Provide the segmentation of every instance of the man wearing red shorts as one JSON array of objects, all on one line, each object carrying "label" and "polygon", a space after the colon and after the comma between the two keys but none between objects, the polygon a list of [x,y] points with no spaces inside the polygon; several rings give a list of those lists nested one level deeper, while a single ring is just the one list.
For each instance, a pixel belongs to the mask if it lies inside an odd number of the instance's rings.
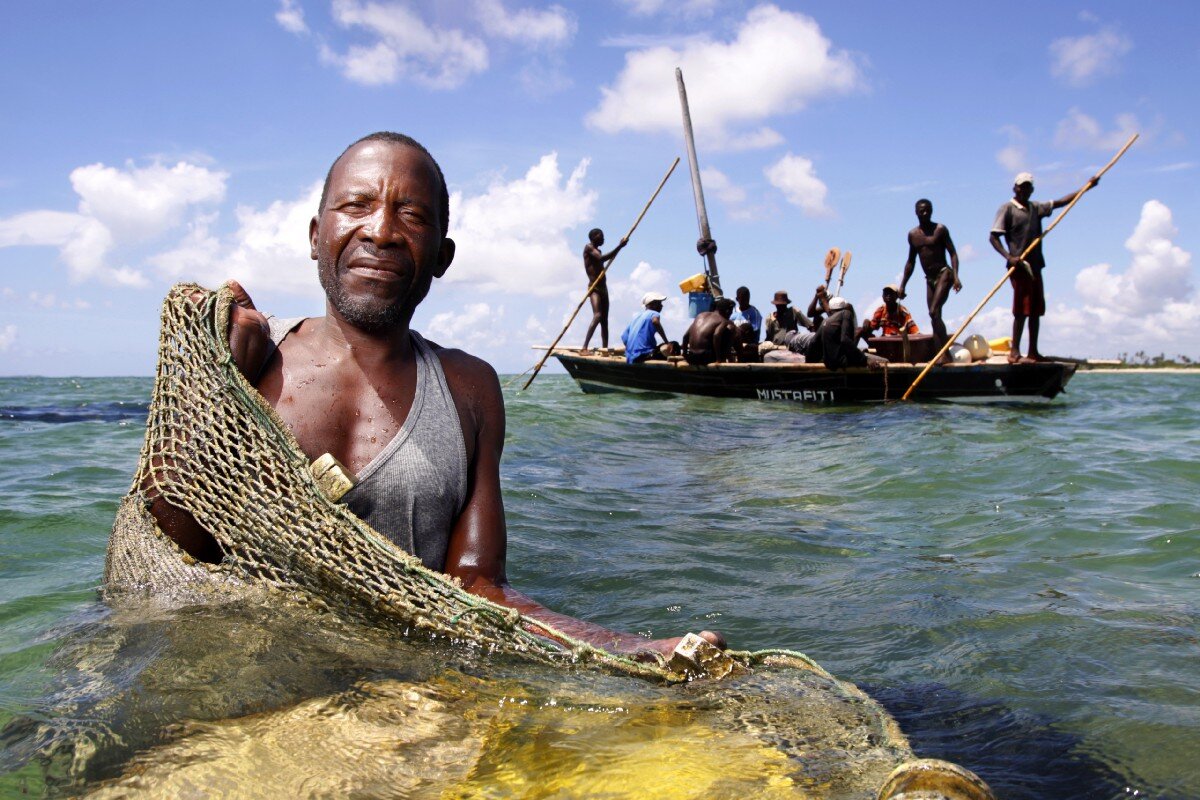
[{"label": "man wearing red shorts", "polygon": [[[994,249],[1006,259],[1007,267],[1015,269],[1010,278],[1014,291],[1013,310],[1014,320],[1009,362],[1044,360],[1038,349],[1038,337],[1041,317],[1046,313],[1042,274],[1045,264],[1040,241],[1022,260],[1021,256],[1029,244],[1042,236],[1042,219],[1050,215],[1053,210],[1068,205],[1078,195],[1096,185],[1099,179],[1094,176],[1083,189],[1050,202],[1030,200],[1034,189],[1032,173],[1022,172],[1014,178],[1013,198],[999,208],[991,232],[990,241]],[[1020,342],[1027,317],[1030,339],[1027,359],[1020,358]],[[1006,249],[999,239],[1002,235],[1005,239]]]}]

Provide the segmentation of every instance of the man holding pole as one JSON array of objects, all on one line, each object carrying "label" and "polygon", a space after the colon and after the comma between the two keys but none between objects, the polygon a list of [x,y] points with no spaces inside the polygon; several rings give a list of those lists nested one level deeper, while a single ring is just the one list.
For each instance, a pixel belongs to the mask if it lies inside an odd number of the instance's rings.
[{"label": "man holding pole", "polygon": [[605,265],[613,260],[627,243],[627,238],[623,238],[615,249],[606,254],[602,253],[600,248],[605,242],[603,230],[594,227],[589,233],[589,242],[583,249],[584,266],[589,282],[589,298],[593,311],[593,317],[589,325],[582,348],[586,351],[596,327],[600,326],[602,347],[608,349],[608,322],[609,300],[604,272]]},{"label": "man holding pole", "polygon": [[[1066,206],[1099,182],[1099,175],[1093,177],[1082,189],[1052,201],[1033,201],[1034,177],[1030,172],[1021,172],[1014,179],[1013,198],[1000,207],[991,230],[990,241],[994,249],[1006,259],[1006,266],[1012,270],[1010,281],[1014,290],[1012,344],[1008,358],[1010,363],[1043,361],[1038,348],[1039,321],[1046,311],[1042,275],[1045,264],[1040,240],[1022,259],[1021,255],[1030,244],[1042,237],[1042,219],[1049,216],[1053,210]],[[1020,358],[1020,346],[1023,331],[1027,317],[1030,337],[1027,359]],[[1006,250],[999,239],[1005,237]]]}]

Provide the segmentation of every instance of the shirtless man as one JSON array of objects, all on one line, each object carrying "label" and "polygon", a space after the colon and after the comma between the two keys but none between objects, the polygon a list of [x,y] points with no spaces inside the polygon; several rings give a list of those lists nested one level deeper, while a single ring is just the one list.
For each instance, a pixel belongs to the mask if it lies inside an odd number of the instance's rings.
[{"label": "shirtless man", "polygon": [[918,256],[925,275],[927,290],[927,303],[935,345],[939,348],[946,342],[948,335],[942,316],[942,310],[952,287],[955,292],[961,291],[958,257],[948,229],[943,225],[932,221],[933,204],[927,199],[919,199],[915,205],[915,211],[919,224],[908,233],[909,251],[899,289],[899,299],[906,298],[906,286],[914,270],[915,262]]},{"label": "shirtless man", "polygon": [[624,237],[613,250],[607,254],[602,253],[600,248],[605,242],[604,233],[600,228],[594,228],[589,233],[589,243],[583,248],[583,260],[590,287],[589,299],[593,310],[593,317],[589,325],[583,345],[583,350],[587,351],[589,343],[598,324],[601,331],[602,348],[608,349],[608,325],[609,299],[606,282],[606,277],[602,277],[606,264],[612,261],[628,242]]},{"label": "shirtless man", "polygon": [[[506,416],[497,375],[488,364],[462,351],[429,344],[408,325],[435,278],[443,277],[455,256],[455,244],[448,236],[448,193],[440,168],[423,146],[401,134],[377,133],[353,143],[332,165],[309,233],[311,253],[327,300],[325,317],[281,322],[259,313],[240,286],[230,325],[230,347],[238,367],[273,406],[310,460],[328,452],[362,479],[343,499],[350,509],[426,564],[460,580],[466,590],[517,610],[597,646],[624,653],[671,652],[679,639],[648,640],[633,634],[619,633],[551,611],[509,586],[505,571],[507,537],[499,474]],[[153,496],[151,511],[164,532],[190,554],[204,561],[220,560],[218,543],[188,514]],[[719,634],[703,633],[712,643],[724,644]]]},{"label": "shirtless man", "polygon": [[713,311],[703,312],[697,315],[683,337],[682,344],[684,359],[690,364],[698,366],[734,360],[735,346],[738,339],[738,329],[730,320],[735,305],[733,300],[724,297],[716,300]]}]

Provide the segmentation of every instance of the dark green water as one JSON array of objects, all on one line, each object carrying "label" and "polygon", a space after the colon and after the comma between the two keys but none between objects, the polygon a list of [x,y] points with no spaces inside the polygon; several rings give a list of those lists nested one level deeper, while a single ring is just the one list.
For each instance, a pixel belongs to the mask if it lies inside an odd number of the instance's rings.
[{"label": "dark green water", "polygon": [[[1017,406],[901,405],[822,410],[741,401],[582,395],[565,376],[541,377],[529,393],[508,393],[509,435],[503,470],[510,533],[509,572],[515,585],[557,609],[613,627],[661,636],[709,626],[723,630],[737,648],[788,647],[804,651],[836,674],[865,688],[897,717],[920,755],[950,759],[977,771],[1002,798],[1200,797],[1200,601],[1200,400],[1200,374],[1082,374],[1054,404]],[[105,639],[109,613],[96,599],[108,529],[137,457],[150,381],[142,379],[2,379],[0,388],[0,742],[0,795],[43,791],[37,761],[55,742],[44,730],[69,728],[72,716],[120,694],[168,648],[159,642],[117,662],[94,658]],[[272,633],[291,668],[285,675],[246,655],[164,680],[138,682],[139,712],[119,717],[128,752],[206,704],[226,702],[226,715],[270,709],[338,683],[337,673],[376,669],[382,645],[359,632],[293,636],[297,622],[250,616],[223,631]],[[159,638],[202,636],[219,609],[163,620]]]}]

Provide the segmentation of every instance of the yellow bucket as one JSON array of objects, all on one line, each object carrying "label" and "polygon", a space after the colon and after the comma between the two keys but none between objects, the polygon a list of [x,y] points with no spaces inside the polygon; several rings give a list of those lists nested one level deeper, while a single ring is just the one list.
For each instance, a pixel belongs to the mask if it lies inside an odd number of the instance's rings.
[{"label": "yellow bucket", "polygon": [[705,273],[698,273],[686,279],[679,284],[681,292],[685,293],[706,291],[707,285],[707,278]]},{"label": "yellow bucket", "polygon": [[993,353],[1000,352],[1008,352],[1011,348],[1011,337],[1002,337],[1000,338],[992,339],[987,342],[989,347]]}]

